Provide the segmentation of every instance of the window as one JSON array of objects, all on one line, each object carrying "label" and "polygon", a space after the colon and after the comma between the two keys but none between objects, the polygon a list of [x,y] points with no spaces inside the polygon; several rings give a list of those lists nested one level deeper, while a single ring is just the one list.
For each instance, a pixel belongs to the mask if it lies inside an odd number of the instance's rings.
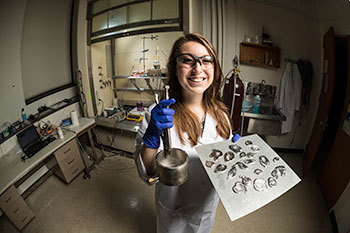
[{"label": "window", "polygon": [[106,40],[134,35],[157,32],[178,31],[182,31],[182,7],[183,1],[181,0],[129,0],[98,0],[100,1],[90,2],[88,6],[88,14],[90,29],[89,39],[88,40],[90,44]]}]

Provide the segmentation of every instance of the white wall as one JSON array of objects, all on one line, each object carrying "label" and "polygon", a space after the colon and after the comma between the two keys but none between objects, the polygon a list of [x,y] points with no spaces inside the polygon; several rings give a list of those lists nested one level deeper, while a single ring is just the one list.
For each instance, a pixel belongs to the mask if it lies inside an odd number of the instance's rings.
[{"label": "white wall", "polygon": [[317,6],[321,27],[322,35],[331,27],[333,27],[336,35],[350,35],[350,2],[346,0],[317,0]]},{"label": "white wall", "polygon": [[0,29],[3,33],[0,39],[1,52],[0,57],[0,107],[1,111],[0,116],[0,124],[6,121],[8,121],[12,123],[21,118],[21,109],[25,108],[27,115],[34,113],[37,113],[37,108],[43,105],[51,105],[63,99],[73,97],[76,92],[76,88],[70,88],[55,94],[47,97],[28,105],[25,104],[25,100],[23,92],[21,65],[21,45],[23,20],[27,1],[21,0],[15,0],[11,1],[2,1],[0,9]]},{"label": "white wall", "polygon": [[2,33],[0,40],[1,51],[0,58],[1,63],[0,64],[0,107],[1,111],[0,118],[0,124],[6,121],[14,121],[20,118],[20,112],[22,107],[25,107],[23,90],[22,87],[20,64],[20,51],[21,33],[26,3],[26,1],[16,0],[12,1],[2,1],[0,9],[0,30],[7,33]]},{"label": "white wall", "polygon": [[[110,49],[110,41],[105,41],[97,43],[91,45],[92,69],[92,73],[96,99],[98,98],[102,100],[100,101],[97,100],[98,115],[100,115],[104,108],[112,106],[112,99],[114,98],[113,85],[113,81],[111,77],[107,75],[107,61],[106,50]],[[101,83],[110,81],[111,85],[105,86]]]},{"label": "white wall", "polygon": [[[288,8],[287,9],[274,5],[268,5],[247,1],[240,1],[237,5],[237,36],[238,42],[243,40],[245,35],[253,35],[261,33],[263,25],[271,35],[274,44],[281,48],[281,68],[277,70],[272,70],[259,68],[246,65],[241,65],[242,75],[246,81],[259,82],[264,79],[267,84],[271,84],[278,87],[286,65],[283,58],[302,59],[307,59],[313,64],[314,72],[313,85],[311,94],[309,111],[302,121],[299,128],[297,120],[294,120],[293,131],[289,133],[278,136],[271,136],[266,138],[268,142],[272,147],[304,149],[312,132],[312,124],[309,123],[314,121],[316,115],[318,104],[318,98],[322,82],[321,75],[322,40],[320,28],[313,6],[305,6],[306,9],[310,9],[309,13],[314,11],[314,15],[306,15]],[[305,3],[302,0],[300,4]]]},{"label": "white wall", "polygon": [[77,43],[76,42],[77,49],[77,68],[81,71],[82,75],[82,87],[83,91],[87,104],[87,113],[89,117],[93,116],[93,112],[92,101],[90,97],[90,84],[89,77],[88,60],[89,48],[87,45],[87,25],[88,21],[86,20],[87,4],[87,0],[79,0],[78,2],[79,6],[77,14]]}]

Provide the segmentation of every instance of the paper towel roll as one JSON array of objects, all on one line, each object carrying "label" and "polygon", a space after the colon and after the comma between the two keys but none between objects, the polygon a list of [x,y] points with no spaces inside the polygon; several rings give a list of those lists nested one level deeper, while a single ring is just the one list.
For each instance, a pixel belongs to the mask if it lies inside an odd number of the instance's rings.
[{"label": "paper towel roll", "polygon": [[78,126],[79,125],[79,121],[78,116],[76,111],[72,111],[71,114],[71,118],[73,126]]}]

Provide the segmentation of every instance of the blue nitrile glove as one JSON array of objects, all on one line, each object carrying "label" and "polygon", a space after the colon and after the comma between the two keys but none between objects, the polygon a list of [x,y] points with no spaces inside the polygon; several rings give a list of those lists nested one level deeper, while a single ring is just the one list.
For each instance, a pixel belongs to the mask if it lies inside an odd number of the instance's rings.
[{"label": "blue nitrile glove", "polygon": [[173,125],[173,116],[175,112],[174,110],[170,108],[165,108],[168,106],[175,103],[175,99],[171,98],[172,99],[164,100],[161,101],[152,109],[151,114],[151,119],[149,123],[148,127],[143,137],[143,141],[146,146],[153,149],[158,149],[160,146],[160,137],[164,129],[171,128]]},{"label": "blue nitrile glove", "polygon": [[232,139],[232,142],[236,142],[242,137],[238,134],[235,134]]}]

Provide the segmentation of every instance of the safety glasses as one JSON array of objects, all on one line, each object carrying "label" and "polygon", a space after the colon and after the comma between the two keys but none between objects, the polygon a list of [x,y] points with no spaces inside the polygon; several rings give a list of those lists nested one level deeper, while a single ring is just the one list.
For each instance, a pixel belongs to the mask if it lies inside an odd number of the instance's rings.
[{"label": "safety glasses", "polygon": [[182,53],[184,54],[180,54],[176,57],[176,61],[179,66],[187,68],[191,68],[195,67],[197,62],[201,65],[203,69],[209,69],[213,67],[214,60],[213,57],[208,55],[204,56],[198,57],[192,54],[188,53]]}]

